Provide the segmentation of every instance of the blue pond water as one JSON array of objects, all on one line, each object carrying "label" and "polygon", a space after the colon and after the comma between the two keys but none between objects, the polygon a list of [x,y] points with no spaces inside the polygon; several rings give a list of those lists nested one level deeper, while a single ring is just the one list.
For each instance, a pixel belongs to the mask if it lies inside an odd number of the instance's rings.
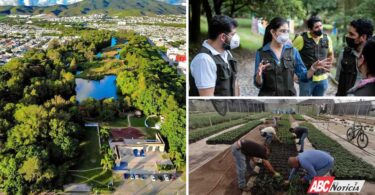
[{"label": "blue pond water", "polygon": [[96,55],[97,58],[102,58],[102,53],[100,52],[99,51]]},{"label": "blue pond water", "polygon": [[91,97],[98,100],[106,98],[111,98],[112,96],[115,100],[116,99],[118,98],[116,92],[117,91],[116,84],[116,76],[114,75],[108,75],[110,76],[106,76],[101,80],[97,81],[93,80],[88,80],[79,78],[75,78],[77,99],[79,103],[80,102],[85,99]]},{"label": "blue pond water", "polygon": [[112,37],[111,42],[111,46],[109,47],[113,47],[117,45],[117,39],[114,37]]}]

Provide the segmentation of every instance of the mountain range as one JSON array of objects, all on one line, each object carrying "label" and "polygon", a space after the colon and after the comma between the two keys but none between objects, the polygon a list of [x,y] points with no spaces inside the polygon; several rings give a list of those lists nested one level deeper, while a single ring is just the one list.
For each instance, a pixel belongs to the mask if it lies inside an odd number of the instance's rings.
[{"label": "mountain range", "polygon": [[[57,16],[76,16],[92,14],[107,14],[113,16],[142,16],[146,15],[150,16],[155,15],[184,14],[186,13],[186,7],[182,5],[184,0],[9,0],[0,0],[0,2],[6,1],[9,2],[19,2],[12,5],[0,6],[0,15],[21,14],[33,15],[44,14],[53,14]],[[51,3],[58,4],[48,6]]]},{"label": "mountain range", "polygon": [[0,0],[0,6],[44,6],[63,5],[67,5],[76,3],[81,1],[83,0]]}]

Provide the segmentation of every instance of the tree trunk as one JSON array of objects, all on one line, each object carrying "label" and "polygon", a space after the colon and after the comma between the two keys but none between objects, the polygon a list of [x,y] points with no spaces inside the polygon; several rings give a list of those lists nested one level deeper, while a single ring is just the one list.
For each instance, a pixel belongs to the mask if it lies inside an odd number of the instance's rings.
[{"label": "tree trunk", "polygon": [[[203,6],[206,16],[207,20],[207,24],[210,24],[212,20],[212,11],[209,3],[208,0],[203,0]],[[209,28],[209,25],[208,26]]]},{"label": "tree trunk", "polygon": [[221,7],[223,3],[223,0],[215,0],[213,1],[214,5],[214,10],[216,15],[221,15],[222,14],[221,11]]},{"label": "tree trunk", "polygon": [[231,8],[230,11],[231,9],[229,16],[232,17],[233,17],[235,10],[236,0],[232,0]]},{"label": "tree trunk", "polygon": [[195,1],[190,1],[190,7],[191,13],[190,11],[191,16],[189,18],[189,36],[190,42],[196,42],[199,40],[200,32],[200,14],[201,0],[193,0]]}]

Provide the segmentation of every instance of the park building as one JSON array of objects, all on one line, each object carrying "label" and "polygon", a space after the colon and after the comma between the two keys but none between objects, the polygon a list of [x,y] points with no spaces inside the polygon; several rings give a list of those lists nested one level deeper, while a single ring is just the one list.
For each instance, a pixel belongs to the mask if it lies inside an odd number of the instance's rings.
[{"label": "park building", "polygon": [[159,167],[162,165],[173,165],[167,154],[165,150],[165,143],[162,138],[160,134],[156,130],[154,139],[145,138],[141,132],[142,131],[132,127],[127,128],[117,129],[111,129],[111,132],[109,140],[109,144],[113,151],[116,157],[115,164],[113,171],[120,173],[143,174],[151,174],[160,173]]}]

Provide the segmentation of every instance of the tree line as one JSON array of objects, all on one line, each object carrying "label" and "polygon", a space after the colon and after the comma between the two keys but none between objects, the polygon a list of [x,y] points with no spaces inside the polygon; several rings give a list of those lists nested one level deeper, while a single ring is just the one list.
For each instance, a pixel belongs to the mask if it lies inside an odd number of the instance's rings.
[{"label": "tree line", "polygon": [[75,78],[70,69],[70,62],[75,61],[79,62],[90,61],[94,52],[99,49],[109,45],[111,33],[102,31],[80,31],[81,39],[63,44],[56,40],[51,41],[46,51],[37,49],[30,50],[21,58],[16,58],[0,68],[0,189],[10,194],[23,194],[59,188],[67,182],[69,168],[76,164],[75,159],[78,154],[77,148],[83,133],[80,127],[83,123],[75,95]]}]

